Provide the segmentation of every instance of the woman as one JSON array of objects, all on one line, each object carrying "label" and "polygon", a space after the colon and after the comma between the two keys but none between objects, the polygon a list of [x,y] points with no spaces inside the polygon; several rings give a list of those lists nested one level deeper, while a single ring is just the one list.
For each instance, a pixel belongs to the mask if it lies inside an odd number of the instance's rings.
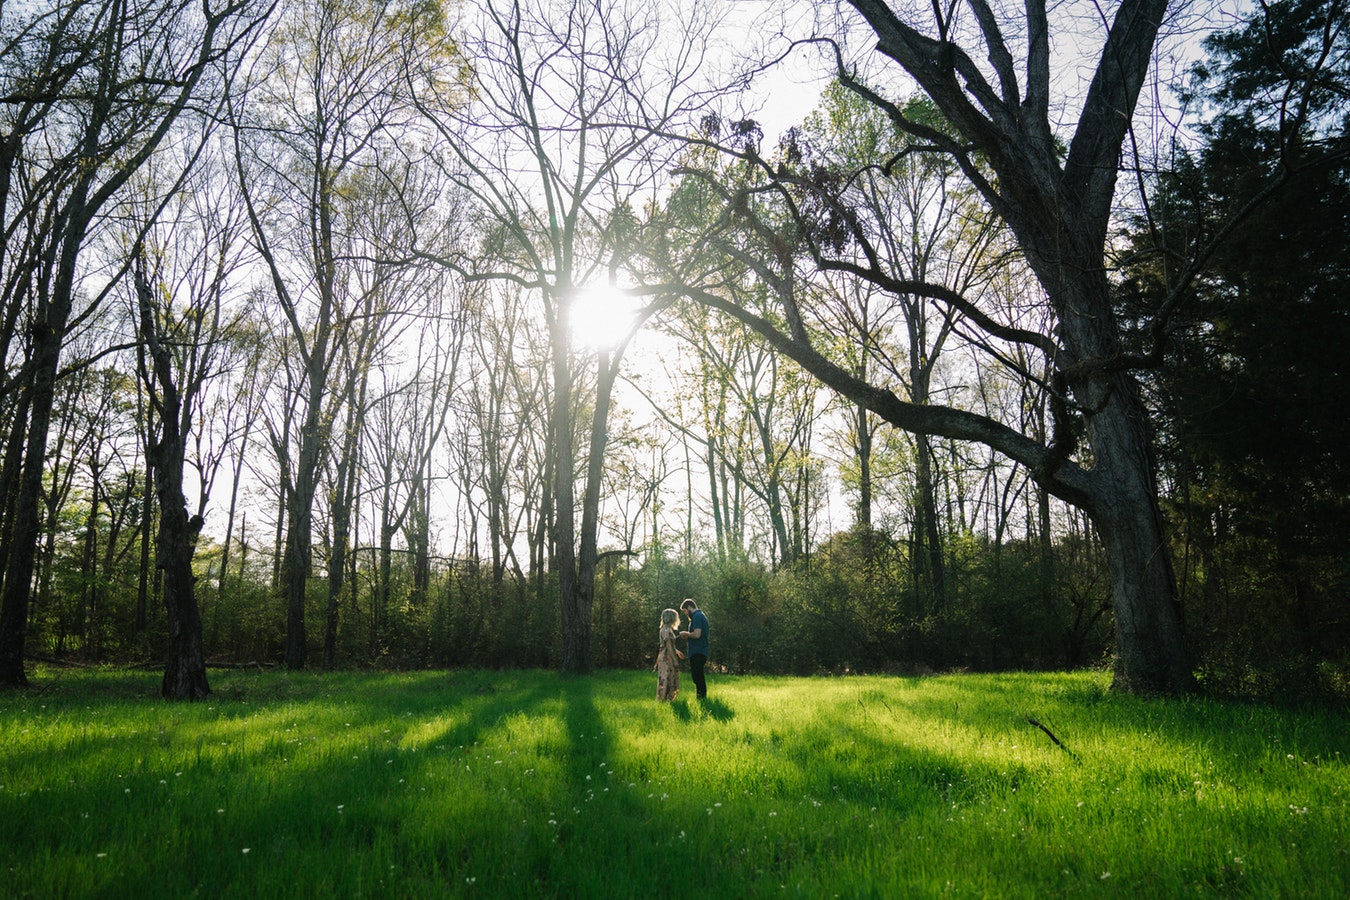
[{"label": "woman", "polygon": [[661,615],[659,634],[659,647],[657,659],[654,668],[658,675],[657,696],[658,701],[669,701],[674,699],[679,689],[679,668],[678,659],[684,659],[684,654],[679,651],[675,644],[679,620],[679,615],[675,609],[665,609]]}]

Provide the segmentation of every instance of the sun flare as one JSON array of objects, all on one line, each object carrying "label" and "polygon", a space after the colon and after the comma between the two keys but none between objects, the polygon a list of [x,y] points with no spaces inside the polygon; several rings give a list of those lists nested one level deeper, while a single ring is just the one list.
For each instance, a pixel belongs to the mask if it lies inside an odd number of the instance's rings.
[{"label": "sun flare", "polygon": [[636,305],[631,294],[611,285],[602,285],[580,289],[570,305],[568,322],[573,345],[594,350],[612,350],[627,336],[633,325],[636,314]]}]

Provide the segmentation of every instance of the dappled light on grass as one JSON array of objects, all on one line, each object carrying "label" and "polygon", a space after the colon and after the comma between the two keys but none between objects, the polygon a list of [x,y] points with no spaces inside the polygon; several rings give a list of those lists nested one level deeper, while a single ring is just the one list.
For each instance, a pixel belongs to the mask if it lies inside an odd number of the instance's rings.
[{"label": "dappled light on grass", "polygon": [[[1108,693],[1104,674],[814,679],[723,676],[712,681],[709,699],[656,703],[647,673],[613,672],[572,679],[548,673],[441,673],[405,675],[229,675],[209,703],[173,707],[156,700],[153,683],[86,692],[79,677],[61,673],[44,690],[0,696],[0,806],[12,826],[12,879],[36,895],[313,895],[660,896],[687,889],[715,896],[905,896],[939,894],[1012,896],[1229,894],[1345,897],[1349,752],[1343,715],[1196,700],[1150,702]],[[1056,746],[1029,716],[1049,728],[1066,746]],[[669,874],[707,871],[705,882]]]}]

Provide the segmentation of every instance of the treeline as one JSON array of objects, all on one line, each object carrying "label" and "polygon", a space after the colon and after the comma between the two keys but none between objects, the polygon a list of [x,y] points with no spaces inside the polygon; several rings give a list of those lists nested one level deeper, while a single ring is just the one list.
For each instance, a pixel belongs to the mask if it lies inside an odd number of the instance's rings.
[{"label": "treeline", "polygon": [[[798,565],[775,572],[758,563],[681,560],[654,553],[640,566],[612,556],[602,563],[596,589],[592,666],[639,667],[653,664],[658,613],[688,597],[697,597],[716,627],[714,665],[738,673],[930,672],[952,670],[1060,669],[1103,664],[1110,645],[1110,608],[1100,550],[1085,534],[1059,542],[1046,557],[1040,544],[1013,540],[998,548],[972,535],[949,542],[946,563],[952,593],[941,608],[915,579],[910,545],[876,531],[839,534]],[[337,642],[341,667],[558,667],[562,658],[556,583],[495,582],[480,560],[435,560],[422,588],[409,558],[400,553],[392,566],[390,590],[376,591],[377,567],[359,561],[352,574],[360,588],[346,597]],[[136,626],[138,566],[129,563],[100,574],[97,605],[80,603],[90,592],[79,572],[78,535],[71,534],[56,557],[54,602],[35,610],[32,635],[34,653],[73,661],[142,664],[157,660],[167,639],[164,615],[153,606],[146,626]],[[284,656],[285,614],[263,558],[228,579],[222,592],[217,578],[220,546],[204,546],[197,553],[204,641],[210,663],[274,665]],[[311,589],[308,610],[318,618],[327,600],[318,580]]]},{"label": "treeline", "polygon": [[[641,566],[614,555],[603,564],[597,582],[592,666],[645,667],[653,663],[658,612],[695,596],[715,623],[714,667],[735,673],[821,674],[1059,669],[1108,664],[1113,622],[1101,548],[1086,529],[1046,545],[1038,540],[1012,540],[998,545],[970,533],[945,540],[944,561],[952,592],[941,608],[915,576],[914,544],[877,531],[852,531],[833,537],[803,562],[777,571],[756,563],[678,559],[657,550]],[[1308,568],[1292,569],[1267,553],[1243,552],[1261,543],[1241,534],[1212,544],[1203,563],[1183,542],[1174,548],[1184,563],[1182,590],[1202,682],[1219,693],[1282,700],[1342,698],[1350,687],[1340,588],[1346,583],[1339,535],[1324,534],[1303,553]],[[407,554],[395,554],[388,590],[377,590],[379,571],[372,553],[358,553],[337,639],[340,667],[559,667],[561,650],[556,581],[494,580],[482,560],[435,560],[422,588]],[[100,571],[95,586],[80,571],[83,535],[74,527],[56,543],[53,602],[37,607],[31,628],[35,654],[84,663],[143,664],[158,660],[167,639],[165,619],[153,595],[147,622],[137,625],[139,567],[134,553],[121,554],[122,565]],[[205,647],[210,663],[276,665],[284,659],[285,611],[271,577],[273,562],[264,554],[250,555],[220,586],[220,545],[206,544],[197,554]],[[1170,501],[1178,537],[1194,539],[1184,502]],[[322,581],[310,584],[309,612],[319,618],[327,598]],[[1289,577],[1302,578],[1303,594],[1288,591]]]}]

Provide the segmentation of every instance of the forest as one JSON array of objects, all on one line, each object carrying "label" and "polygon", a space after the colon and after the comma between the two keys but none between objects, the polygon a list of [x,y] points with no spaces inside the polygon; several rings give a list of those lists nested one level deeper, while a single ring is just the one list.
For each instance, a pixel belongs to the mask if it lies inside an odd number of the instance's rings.
[{"label": "forest", "polygon": [[652,665],[660,611],[692,596],[710,616],[717,672],[778,674],[1107,669],[1121,692],[1315,700],[1350,697],[1350,373],[1350,11],[1342,0],[1191,4],[1154,0],[1053,4],[671,0],[57,0],[0,5],[0,686],[23,688],[31,662],[162,667],[165,698],[208,697],[210,668],[547,668],[573,674]]}]

